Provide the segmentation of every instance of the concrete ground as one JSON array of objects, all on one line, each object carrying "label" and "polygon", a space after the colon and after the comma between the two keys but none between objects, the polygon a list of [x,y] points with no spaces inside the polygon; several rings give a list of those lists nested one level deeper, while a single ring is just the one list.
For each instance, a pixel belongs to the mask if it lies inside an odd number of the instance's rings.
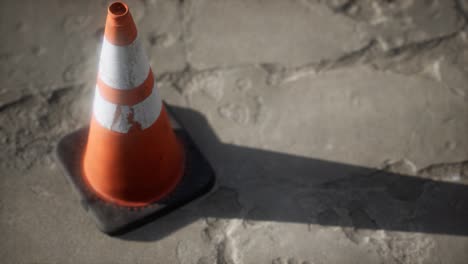
[{"label": "concrete ground", "polygon": [[182,1],[160,0],[128,1],[164,99],[177,107],[176,112],[217,173],[217,186],[211,194],[157,221],[121,237],[110,237],[100,233],[82,208],[53,158],[54,148],[60,137],[88,123],[97,69],[97,61],[108,1],[78,1],[74,0],[22,1],[5,0],[0,2],[0,143],[0,259],[2,263],[227,263],[317,264],[331,263],[468,263],[468,1],[456,0],[358,0],[250,0],[188,0]]}]

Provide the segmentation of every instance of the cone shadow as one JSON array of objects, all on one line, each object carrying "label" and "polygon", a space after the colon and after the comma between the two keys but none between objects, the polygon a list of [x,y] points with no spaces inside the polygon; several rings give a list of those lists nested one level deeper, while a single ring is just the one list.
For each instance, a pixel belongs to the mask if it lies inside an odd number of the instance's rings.
[{"label": "cone shadow", "polygon": [[361,229],[414,232],[468,236],[468,186],[383,171],[379,171],[375,169],[256,149],[231,145],[220,142],[203,116],[199,113],[185,108],[171,107],[172,111],[183,125],[215,169],[219,186],[207,196],[169,215],[121,237],[126,240],[154,241],[160,239],[197,220],[205,218],[242,219],[248,223],[254,221],[267,221],[312,224],[327,226],[337,226]]}]

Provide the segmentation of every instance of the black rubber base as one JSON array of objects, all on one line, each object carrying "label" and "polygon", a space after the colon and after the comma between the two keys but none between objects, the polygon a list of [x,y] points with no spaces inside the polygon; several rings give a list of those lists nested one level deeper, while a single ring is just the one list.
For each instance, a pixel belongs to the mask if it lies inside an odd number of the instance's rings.
[{"label": "black rubber base", "polygon": [[180,182],[174,190],[168,195],[162,199],[145,207],[140,207],[134,208],[121,206],[107,202],[98,197],[87,187],[83,181],[82,168],[82,159],[87,139],[88,132],[88,128],[83,128],[67,135],[60,140],[57,147],[56,154],[58,160],[64,170],[66,177],[78,194],[80,198],[82,206],[96,222],[98,227],[101,231],[110,235],[119,235],[139,227],[164,215],[184,205],[210,191],[214,185],[215,179],[214,171],[192,141],[186,131],[182,128],[168,111],[170,117],[176,134],[179,139],[183,143],[186,155],[186,165],[184,174]]}]

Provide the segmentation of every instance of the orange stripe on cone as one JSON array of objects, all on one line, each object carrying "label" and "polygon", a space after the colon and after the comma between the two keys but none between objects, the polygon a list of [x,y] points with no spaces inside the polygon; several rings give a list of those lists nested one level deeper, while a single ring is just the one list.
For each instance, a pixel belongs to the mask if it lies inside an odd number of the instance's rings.
[{"label": "orange stripe on cone", "polygon": [[116,89],[108,85],[104,82],[98,77],[97,83],[100,90],[101,95],[110,102],[123,105],[133,105],[137,103],[142,101],[150,95],[152,91],[154,83],[154,78],[151,69],[149,70],[148,76],[144,82],[139,86],[129,90]]},{"label": "orange stripe on cone", "polygon": [[[185,156],[184,151],[170,125],[168,116],[154,85],[153,75],[150,69],[148,77],[140,86],[125,90],[120,90],[106,84],[98,79],[98,87],[95,96],[95,101],[84,158],[83,167],[84,180],[95,193],[104,200],[123,206],[145,206],[160,199],[173,190],[180,180],[184,172]],[[106,38],[114,44],[123,46],[128,45],[135,41],[136,34],[136,28],[127,6],[122,3],[118,2],[110,5],[106,25]],[[117,79],[122,75],[117,72],[110,72],[116,76],[109,76]]]}]

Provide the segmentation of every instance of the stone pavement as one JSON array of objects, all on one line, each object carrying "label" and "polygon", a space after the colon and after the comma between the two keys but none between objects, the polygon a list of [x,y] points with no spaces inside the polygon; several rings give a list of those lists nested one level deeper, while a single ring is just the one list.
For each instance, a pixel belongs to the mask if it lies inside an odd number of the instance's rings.
[{"label": "stone pavement", "polygon": [[176,111],[217,173],[217,187],[211,194],[157,221],[124,236],[115,238],[100,234],[79,204],[53,158],[54,147],[59,137],[87,124],[96,77],[98,56],[108,1],[59,1],[7,0],[0,3],[0,32],[3,37],[0,47],[0,180],[0,259],[5,263],[227,263],[317,264],[326,263],[468,263],[468,1],[458,0],[358,0],[250,0],[162,0],[128,1],[157,78],[163,98],[177,107]]}]

